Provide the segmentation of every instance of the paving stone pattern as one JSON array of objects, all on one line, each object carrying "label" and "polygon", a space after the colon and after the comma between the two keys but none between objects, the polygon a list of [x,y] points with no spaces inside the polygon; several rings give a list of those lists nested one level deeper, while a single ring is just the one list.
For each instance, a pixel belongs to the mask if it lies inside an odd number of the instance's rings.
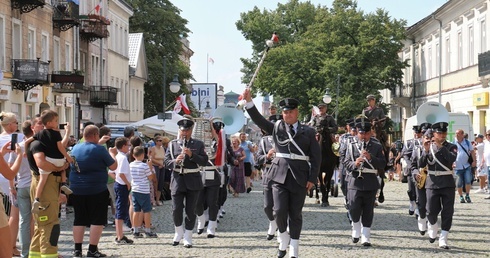
[{"label": "paving stone pattern", "polygon": [[[352,244],[350,236],[351,230],[343,203],[343,197],[330,198],[331,207],[320,207],[313,198],[307,198],[303,212],[303,229],[300,241],[300,257],[463,257],[490,257],[490,239],[489,235],[490,223],[490,200],[483,200],[484,194],[472,194],[473,203],[459,203],[459,198],[456,199],[454,219],[448,242],[450,250],[438,249],[438,242],[429,243],[427,233],[424,237],[418,233],[415,216],[408,215],[408,198],[406,192],[407,185],[397,182],[387,182],[385,190],[386,201],[375,209],[375,214],[371,237],[372,247],[364,247],[359,244]],[[193,248],[184,248],[182,244],[175,247],[171,245],[174,232],[171,214],[171,201],[166,201],[163,206],[156,207],[152,214],[158,238],[137,238],[132,245],[118,245],[114,244],[115,230],[112,226],[105,229],[99,245],[99,250],[111,257],[276,257],[277,249],[277,240],[266,241],[267,220],[263,210],[262,188],[256,187],[250,194],[241,194],[237,199],[230,195],[225,207],[226,213],[224,218],[220,220],[215,239],[208,239],[205,233],[201,235],[193,234]],[[65,257],[70,257],[74,246],[71,229],[73,214],[68,214],[67,219],[62,221],[62,230],[59,243],[60,253]],[[83,246],[84,256],[88,248],[88,229]],[[261,185],[258,181],[254,185]]]}]

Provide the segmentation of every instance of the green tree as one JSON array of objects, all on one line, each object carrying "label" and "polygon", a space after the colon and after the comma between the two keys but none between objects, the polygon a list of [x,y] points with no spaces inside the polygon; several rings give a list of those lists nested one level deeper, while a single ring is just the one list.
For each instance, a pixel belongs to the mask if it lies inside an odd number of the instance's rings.
[{"label": "green tree", "polygon": [[[330,8],[321,5],[315,6],[308,2],[301,3],[297,0],[292,0],[286,4],[278,4],[277,10],[265,10],[261,11],[257,8],[242,14],[236,25],[246,39],[252,41],[252,58],[242,58],[244,76],[243,81],[248,83],[265,48],[265,39],[269,38],[272,31],[277,31],[280,38],[280,44],[270,50],[252,88],[255,92],[260,91],[280,98],[286,96],[297,98],[301,102],[309,105],[302,105],[300,111],[305,116],[309,114],[311,106],[321,102],[326,89],[329,88],[333,101],[329,106],[330,111],[339,108],[339,123],[360,114],[366,104],[365,97],[369,94],[377,94],[380,89],[393,89],[402,83],[402,69],[409,64],[399,61],[398,53],[405,38],[405,20],[392,19],[386,11],[379,9],[372,13],[365,13],[357,8],[357,1],[345,0],[335,0]],[[337,83],[339,75],[341,79],[339,106],[335,108]]]},{"label": "green tree", "polygon": [[[162,110],[163,95],[163,86],[167,87],[166,95],[166,108],[175,99],[177,94],[188,91],[184,84],[180,92],[176,94],[172,93],[168,89],[168,85],[172,80],[174,74],[178,74],[181,83],[186,79],[192,78],[189,68],[179,59],[179,54],[183,51],[181,38],[187,37],[189,30],[186,26],[188,21],[180,16],[180,10],[168,0],[127,0],[134,10],[134,14],[130,19],[130,33],[143,32],[144,36],[149,79],[145,85],[145,111],[144,116],[147,117],[154,115]],[[166,81],[163,83],[163,67],[164,57],[166,57]]]}]

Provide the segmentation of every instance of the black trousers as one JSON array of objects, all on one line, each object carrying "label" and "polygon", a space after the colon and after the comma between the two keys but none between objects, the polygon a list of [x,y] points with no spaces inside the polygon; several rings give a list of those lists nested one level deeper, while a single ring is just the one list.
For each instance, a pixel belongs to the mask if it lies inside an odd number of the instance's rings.
[{"label": "black trousers", "polygon": [[218,185],[214,186],[204,187],[200,192],[195,211],[197,216],[201,216],[203,213],[205,209],[209,208],[209,220],[212,221],[216,221],[219,210],[218,201],[220,187],[221,186]]},{"label": "black trousers", "polygon": [[427,206],[427,199],[426,190],[425,188],[421,189],[420,189],[416,187],[416,193],[417,197],[416,200],[417,206],[419,210],[419,215],[422,219],[426,217],[427,211],[426,204]]},{"label": "black trousers", "polygon": [[302,227],[302,209],[304,205],[306,194],[306,188],[298,184],[288,169],[288,172],[284,184],[282,184],[272,181],[273,207],[274,215],[280,234],[286,231],[289,223],[289,231],[291,239],[299,239]]},{"label": "black trousers", "polygon": [[[374,206],[377,190],[366,191],[362,191],[353,189],[348,189],[348,203],[349,211],[352,220],[355,224],[361,220],[363,227],[371,227],[374,215]],[[362,220],[360,219],[362,215]]]},{"label": "black trousers", "polygon": [[173,217],[174,225],[177,226],[181,226],[184,220],[183,216],[184,206],[186,215],[185,220],[185,230],[193,230],[196,220],[196,215],[195,211],[197,202],[199,195],[200,190],[192,191],[188,190],[185,192],[176,192],[172,194]]},{"label": "black trousers", "polygon": [[440,189],[426,189],[427,201],[427,217],[429,222],[433,225],[437,223],[437,218],[439,213],[441,213],[441,230],[449,231],[451,227],[454,211],[455,192],[455,188],[442,188]]},{"label": "black trousers", "polygon": [[270,182],[268,184],[264,186],[263,190],[264,198],[264,211],[266,215],[269,220],[270,221],[274,220],[273,209],[274,202],[273,200],[272,185],[272,181],[268,181]]},{"label": "black trousers", "polygon": [[409,176],[408,177],[408,188],[407,193],[410,201],[416,201],[416,187],[413,179],[411,175]]}]

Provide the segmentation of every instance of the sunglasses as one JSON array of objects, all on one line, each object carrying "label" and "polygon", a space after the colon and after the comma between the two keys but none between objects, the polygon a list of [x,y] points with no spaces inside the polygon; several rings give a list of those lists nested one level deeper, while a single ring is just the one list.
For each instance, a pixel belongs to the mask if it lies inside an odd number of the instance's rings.
[{"label": "sunglasses", "polygon": [[156,142],[162,142],[164,140],[156,140]]}]

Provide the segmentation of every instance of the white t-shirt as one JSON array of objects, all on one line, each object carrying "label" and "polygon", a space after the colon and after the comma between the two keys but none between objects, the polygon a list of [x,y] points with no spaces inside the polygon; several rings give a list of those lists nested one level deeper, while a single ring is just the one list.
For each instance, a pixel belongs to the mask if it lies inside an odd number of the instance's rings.
[{"label": "white t-shirt", "polygon": [[150,182],[148,178],[152,173],[149,167],[146,163],[139,161],[134,161],[129,164],[130,168],[131,178],[132,176],[132,191],[135,192],[145,194],[150,194]]},{"label": "white t-shirt", "polygon": [[478,169],[482,164],[483,157],[484,151],[484,142],[480,142],[482,143],[479,143],[475,146],[476,150],[476,160],[477,162],[476,165]]},{"label": "white t-shirt", "polygon": [[117,169],[113,171],[109,171],[116,174],[116,182],[122,185],[126,185],[126,183],[121,179],[120,175],[123,174],[125,175],[128,182],[131,182],[132,180],[130,171],[129,162],[126,155],[118,150],[118,154],[116,156],[117,165]]},{"label": "white t-shirt", "polygon": [[486,166],[490,166],[490,141],[486,140],[484,140],[484,149],[483,156],[485,160],[486,164]]}]

